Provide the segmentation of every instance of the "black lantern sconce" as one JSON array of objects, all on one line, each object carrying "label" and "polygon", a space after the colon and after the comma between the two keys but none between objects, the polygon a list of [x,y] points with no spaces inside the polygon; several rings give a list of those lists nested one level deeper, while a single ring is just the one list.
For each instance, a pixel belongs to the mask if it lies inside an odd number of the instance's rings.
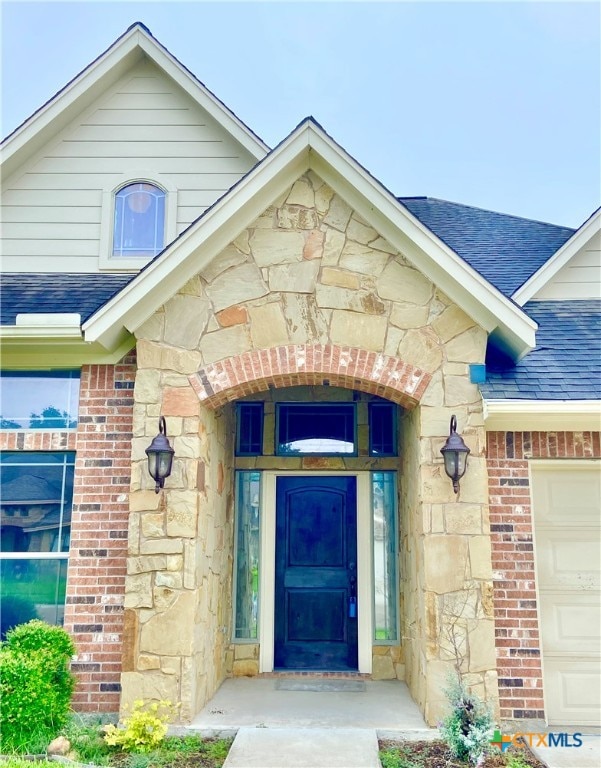
[{"label": "black lantern sconce", "polygon": [[159,420],[159,434],[153,439],[151,444],[145,451],[148,457],[148,469],[151,476],[155,481],[155,492],[158,494],[160,489],[164,487],[165,480],[171,473],[173,457],[175,452],[171,447],[166,435],[166,422],[164,416],[161,416]]},{"label": "black lantern sconce", "polygon": [[457,426],[457,420],[455,415],[452,415],[450,423],[450,434],[445,444],[441,450],[444,460],[444,464],[446,473],[452,481],[455,493],[459,493],[459,481],[465,473],[467,465],[467,458],[470,451],[463,440],[456,432]]}]

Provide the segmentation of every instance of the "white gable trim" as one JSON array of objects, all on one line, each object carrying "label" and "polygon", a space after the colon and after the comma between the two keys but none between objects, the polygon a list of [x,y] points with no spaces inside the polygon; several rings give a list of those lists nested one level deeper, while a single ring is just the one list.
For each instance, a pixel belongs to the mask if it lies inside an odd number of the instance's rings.
[{"label": "white gable trim", "polygon": [[552,280],[555,276],[591,239],[601,228],[601,208],[596,211],[548,261],[523,284],[512,296],[513,300],[518,304],[522,306],[532,299],[538,292]]},{"label": "white gable trim", "polygon": [[601,431],[601,400],[576,400],[566,401],[544,400],[484,400],[485,429],[490,431]]},{"label": "white gable trim", "polygon": [[320,176],[421,271],[488,332],[495,332],[508,352],[517,359],[534,347],[536,324],[417,220],[383,187],[339,147],[311,120],[306,120],[283,142],[185,232],[116,296],[95,313],[83,326],[86,340],[99,342],[108,348],[125,328],[132,333],[170,297],[203,268],[306,170],[313,169]]},{"label": "white gable trim", "polygon": [[110,47],[12,133],[3,142],[1,164],[4,177],[8,177],[24,160],[38,150],[54,135],[90,104],[137,62],[146,56],[171,78],[257,160],[263,158],[269,149],[247,126],[203,85],[139,23],[134,25]]}]

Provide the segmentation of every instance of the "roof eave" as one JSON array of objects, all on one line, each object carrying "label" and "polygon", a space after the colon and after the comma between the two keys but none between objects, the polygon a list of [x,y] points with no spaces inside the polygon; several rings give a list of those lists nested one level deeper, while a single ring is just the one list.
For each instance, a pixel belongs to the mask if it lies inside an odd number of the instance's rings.
[{"label": "roof eave", "polygon": [[601,427],[601,400],[516,400],[512,399],[500,400],[484,399],[485,426],[487,431],[599,431]]},{"label": "roof eave", "polygon": [[2,368],[6,370],[29,370],[78,368],[85,364],[113,364],[119,362],[135,345],[135,339],[129,334],[123,333],[119,339],[115,338],[115,342],[110,349],[98,343],[91,343],[84,339],[80,328],[58,328],[50,329],[20,328],[13,326],[1,326],[0,331],[0,341],[2,348]]}]

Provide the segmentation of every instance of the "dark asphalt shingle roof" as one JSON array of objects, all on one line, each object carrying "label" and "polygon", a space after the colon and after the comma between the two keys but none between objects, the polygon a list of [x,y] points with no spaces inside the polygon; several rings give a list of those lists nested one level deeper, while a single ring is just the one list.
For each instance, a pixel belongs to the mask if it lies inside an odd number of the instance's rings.
[{"label": "dark asphalt shingle roof", "polygon": [[0,281],[0,324],[5,325],[14,325],[18,313],[80,313],[82,324],[86,320],[134,277],[132,274],[72,274],[50,273],[37,274],[23,273],[4,273]]},{"label": "dark asphalt shingle roof", "polygon": [[417,218],[461,257],[503,293],[509,297],[557,251],[574,233],[572,229],[428,197],[399,197],[399,201]]},{"label": "dark asphalt shingle roof", "polygon": [[539,324],[536,348],[516,364],[512,364],[489,348],[486,382],[480,386],[484,398],[492,400],[504,399],[541,400],[584,400],[601,399],[601,300],[584,300],[580,301],[558,301],[528,302],[523,309]]}]

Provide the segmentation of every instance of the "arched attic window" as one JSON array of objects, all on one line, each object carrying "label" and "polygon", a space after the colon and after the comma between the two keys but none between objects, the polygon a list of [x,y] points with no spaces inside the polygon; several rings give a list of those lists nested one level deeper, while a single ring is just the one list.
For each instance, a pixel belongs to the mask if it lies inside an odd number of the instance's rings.
[{"label": "arched attic window", "polygon": [[153,257],[164,248],[165,218],[165,191],[155,185],[145,182],[129,183],[117,191],[115,197],[113,244],[112,257]]}]

